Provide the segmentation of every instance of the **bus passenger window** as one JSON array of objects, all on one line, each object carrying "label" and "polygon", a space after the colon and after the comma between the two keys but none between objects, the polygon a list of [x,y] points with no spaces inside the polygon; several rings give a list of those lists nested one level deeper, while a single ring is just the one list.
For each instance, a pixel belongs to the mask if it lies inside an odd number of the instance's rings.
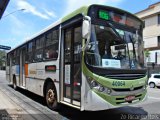
[{"label": "bus passenger window", "polygon": [[35,60],[37,61],[41,61],[43,57],[43,49],[40,49],[36,51],[35,56]]},{"label": "bus passenger window", "polygon": [[58,30],[52,30],[54,31],[50,31],[46,36],[46,41],[44,53],[44,59],[48,59],[46,60],[53,59],[57,59],[58,55],[58,38],[59,38],[58,34],[59,34]]},{"label": "bus passenger window", "polygon": [[16,64],[16,52],[15,50],[12,54],[12,66]]},{"label": "bus passenger window", "polygon": [[7,66],[11,65],[10,64],[10,54],[7,54]]},{"label": "bus passenger window", "polygon": [[52,49],[46,49],[45,52],[45,58],[47,59],[51,59],[55,58],[55,60],[58,56],[58,53],[56,51]]},{"label": "bus passenger window", "polygon": [[36,39],[36,46],[35,59],[37,61],[42,61],[43,57],[43,46],[45,37],[43,34],[40,38]]},{"label": "bus passenger window", "polygon": [[35,46],[35,41],[30,42],[27,46],[28,46],[25,62],[27,63],[31,63],[34,62],[34,58],[33,54],[34,56]]}]

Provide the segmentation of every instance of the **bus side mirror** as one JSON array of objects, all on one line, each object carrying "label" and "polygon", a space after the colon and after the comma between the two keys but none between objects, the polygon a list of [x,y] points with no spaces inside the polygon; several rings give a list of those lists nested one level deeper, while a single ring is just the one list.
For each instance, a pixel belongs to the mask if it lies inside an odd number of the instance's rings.
[{"label": "bus side mirror", "polygon": [[85,16],[83,21],[82,30],[82,37],[85,39],[87,39],[89,35],[91,30],[89,29],[91,28],[90,23],[90,17],[89,16]]},{"label": "bus side mirror", "polygon": [[84,50],[86,49],[86,45],[87,47],[90,39],[91,29],[91,18],[88,16],[84,16],[84,18],[82,26],[82,35],[83,39],[86,39],[87,40],[85,46],[81,49]]}]

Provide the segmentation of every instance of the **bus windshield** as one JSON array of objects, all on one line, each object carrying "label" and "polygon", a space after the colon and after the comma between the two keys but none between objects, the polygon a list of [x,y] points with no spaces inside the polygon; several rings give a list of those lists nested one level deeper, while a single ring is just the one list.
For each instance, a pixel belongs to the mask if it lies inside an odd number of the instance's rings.
[{"label": "bus windshield", "polygon": [[92,27],[91,38],[86,50],[86,60],[87,64],[98,67],[102,67],[120,69],[140,69],[144,66],[143,49],[143,44],[142,37],[139,33],[139,32],[135,30],[136,31],[132,32],[120,29],[115,27],[111,27],[98,25],[92,25]]}]

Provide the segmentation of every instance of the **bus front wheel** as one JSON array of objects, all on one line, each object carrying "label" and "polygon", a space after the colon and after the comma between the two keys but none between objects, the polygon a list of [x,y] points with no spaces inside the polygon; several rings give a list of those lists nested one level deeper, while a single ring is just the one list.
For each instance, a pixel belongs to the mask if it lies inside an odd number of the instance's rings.
[{"label": "bus front wheel", "polygon": [[57,97],[56,89],[53,83],[51,82],[50,82],[47,84],[45,97],[47,105],[50,109],[55,110],[58,108]]}]

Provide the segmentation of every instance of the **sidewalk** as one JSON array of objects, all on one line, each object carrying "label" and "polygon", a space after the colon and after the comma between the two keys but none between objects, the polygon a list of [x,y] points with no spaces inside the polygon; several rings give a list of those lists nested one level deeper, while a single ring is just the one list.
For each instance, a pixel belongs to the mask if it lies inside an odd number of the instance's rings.
[{"label": "sidewalk", "polygon": [[12,114],[18,114],[16,113],[20,111],[20,110],[19,106],[12,101],[9,97],[10,96],[5,95],[5,93],[3,91],[2,86],[0,89],[0,111],[4,110],[9,113]]},{"label": "sidewalk", "polygon": [[3,83],[7,84],[8,82],[6,79],[6,71],[2,70],[0,70],[0,84]]},{"label": "sidewalk", "polygon": [[5,72],[0,70],[0,120],[58,120],[64,117],[60,115],[56,112],[49,109],[45,106],[42,105],[34,101],[26,96],[22,94],[18,91],[16,91],[8,85],[8,81],[6,81]]},{"label": "sidewalk", "polygon": [[20,114],[21,110],[19,106],[14,102],[11,100],[9,96],[7,96],[4,90],[4,86],[8,87],[7,86],[7,82],[8,83],[6,80],[6,75],[5,71],[0,70],[0,119],[14,118],[16,117],[12,115],[16,115]]}]

